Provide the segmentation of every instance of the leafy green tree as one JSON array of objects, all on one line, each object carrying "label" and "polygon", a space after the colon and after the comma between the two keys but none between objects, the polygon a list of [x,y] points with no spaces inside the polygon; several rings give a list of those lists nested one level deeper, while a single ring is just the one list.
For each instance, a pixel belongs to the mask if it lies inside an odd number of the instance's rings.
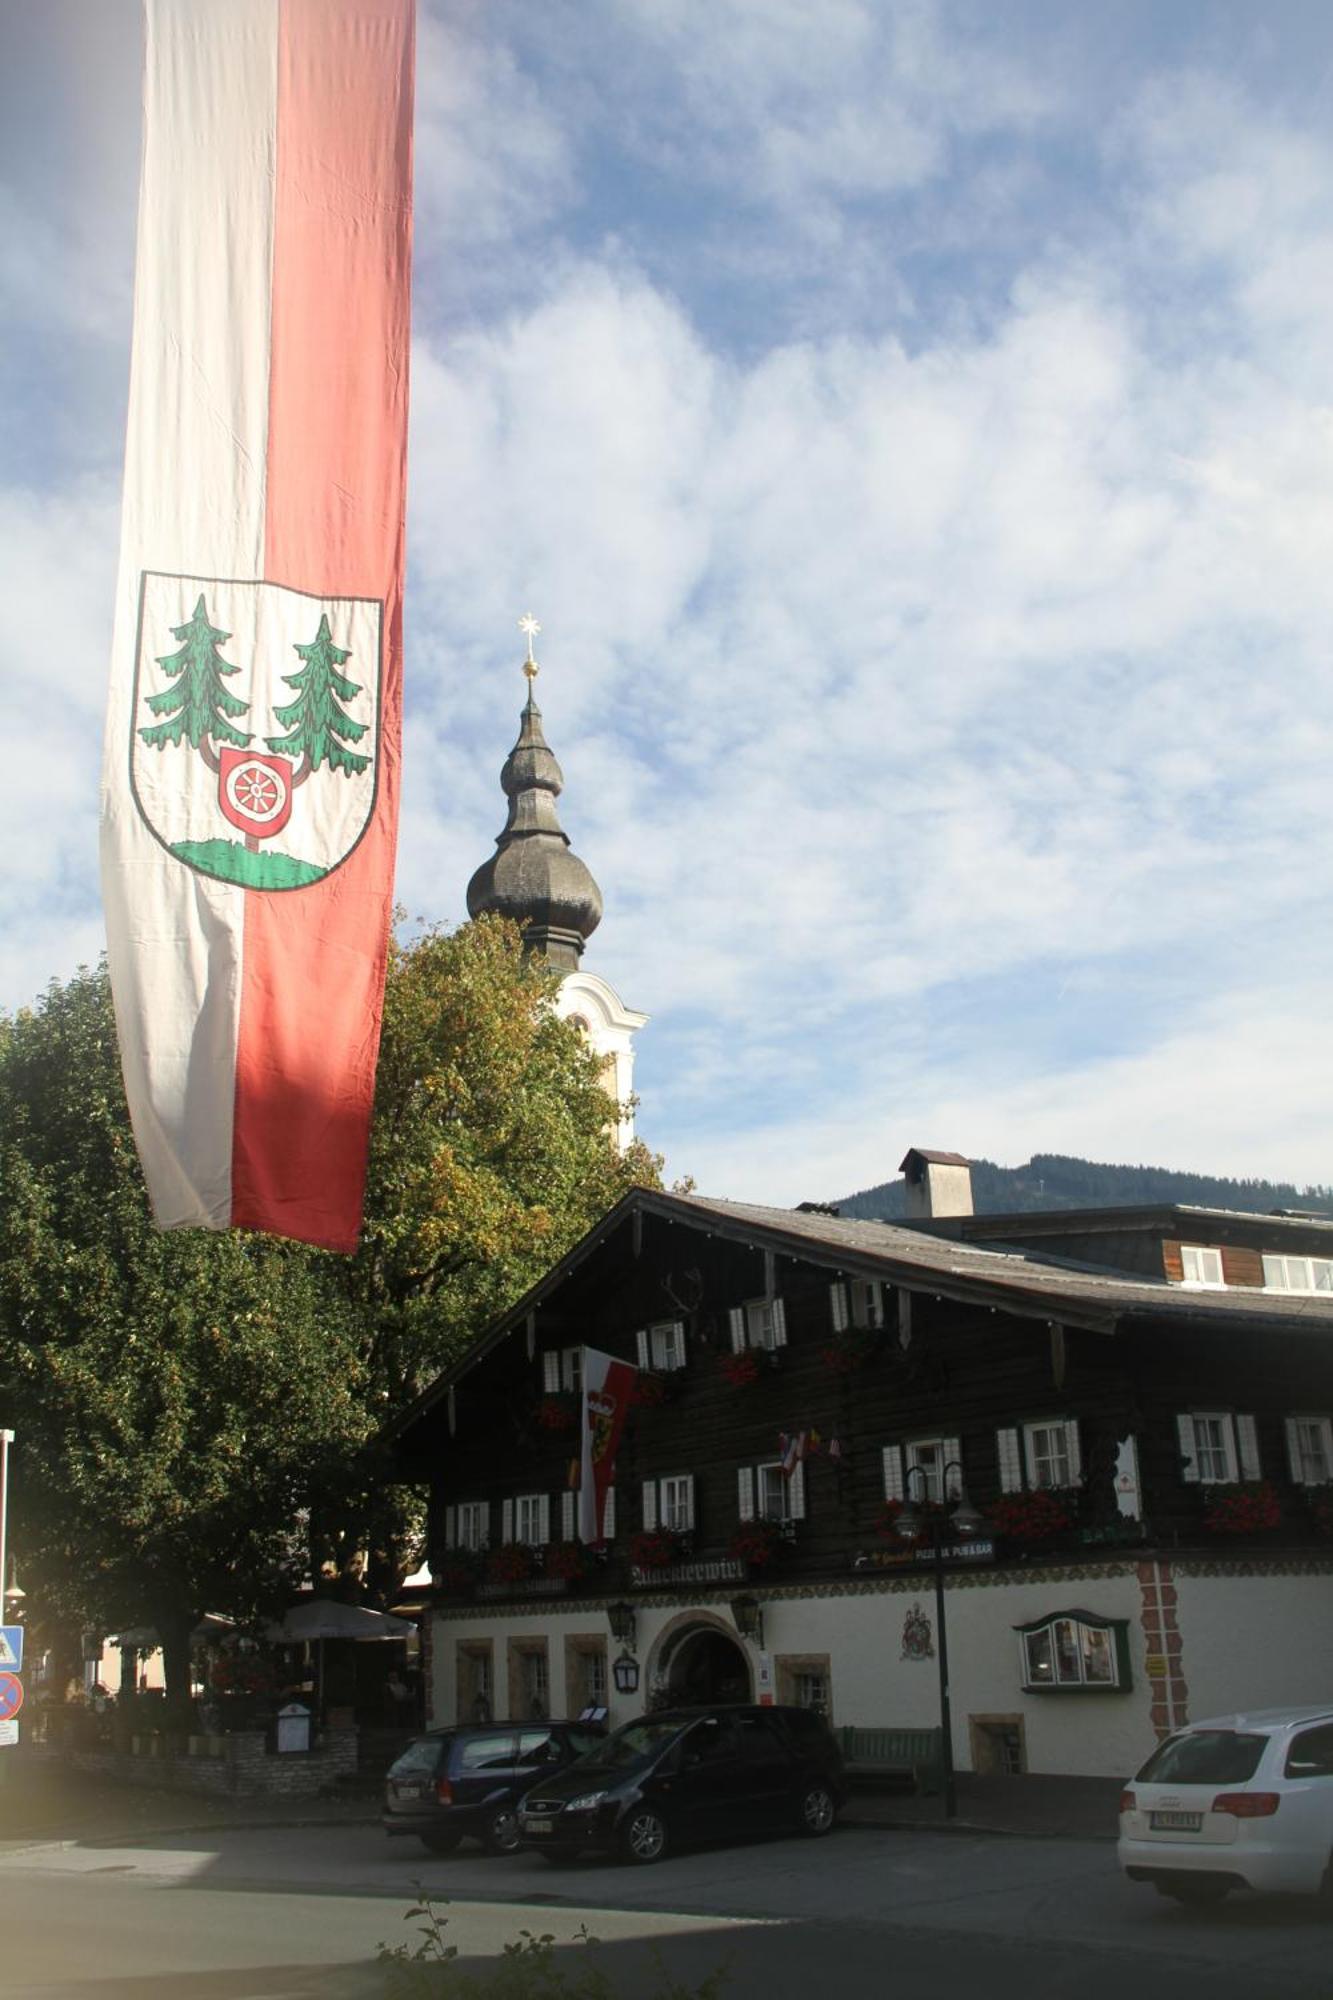
[{"label": "leafy green tree", "polygon": [[323,762],[351,776],[367,769],[370,759],[345,748],[343,743],[360,741],[368,727],[352,719],[339,704],[352,700],[361,688],[337,671],[350,657],[349,651],[334,644],[326,614],[322,615],[317,635],[310,644],[294,646],[305,665],[297,673],[283,677],[286,684],[297,690],[297,699],[274,712],[289,734],[265,739],[270,750],[303,758],[303,775],[318,770]]},{"label": "leafy green tree", "polygon": [[391,951],[362,1248],[350,1259],[245,1234],[155,1230],[128,1125],[106,974],[84,972],[0,1026],[0,1419],[16,1428],[13,1543],[36,1598],[77,1625],[155,1625],[166,1645],[172,1688],[184,1695],[189,1631],[207,1609],[250,1617],[307,1578],[335,1578],[383,1603],[420,1554],[421,1497],[394,1486],[378,1438],[388,1420],[636,1181],[656,1183],[659,1164],[639,1146],[619,1155],[598,1065],[575,1029],[552,1014],[553,976],[523,956],[516,928],[488,917],[449,934],[436,930]]},{"label": "leafy green tree", "polygon": [[85,972],[0,1027],[0,1409],[18,1434],[13,1469],[14,1546],[34,1600],[54,1616],[107,1628],[150,1622],[164,1641],[170,1687],[178,1701],[188,1694],[188,1633],[206,1609],[249,1618],[290,1590],[309,1560],[297,1528],[314,1467],[347,1460],[366,1433],[361,1371],[320,1264],[295,1247],[234,1235],[155,1230],[128,1126],[106,975]]},{"label": "leafy green tree", "polygon": [[219,648],[232,636],[210,624],[203,592],[199,595],[191,620],[172,632],[181,645],[179,651],[156,660],[176,684],[145,699],[150,712],[170,718],[155,726],[139,729],[144,742],[159,749],[187,738],[193,749],[212,752],[210,737],[243,749],[252,737],[235,729],[226,718],[238,718],[247,712],[249,704],[227,692],[222,679],[240,670],[222,659]]}]

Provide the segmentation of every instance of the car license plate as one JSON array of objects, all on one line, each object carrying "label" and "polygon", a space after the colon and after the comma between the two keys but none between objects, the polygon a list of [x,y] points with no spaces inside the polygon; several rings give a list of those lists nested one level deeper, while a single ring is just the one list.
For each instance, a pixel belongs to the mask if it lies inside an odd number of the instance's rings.
[{"label": "car license plate", "polygon": [[420,1798],[424,1791],[424,1786],[418,1782],[408,1782],[396,1781],[394,1788],[395,1797],[399,1800],[408,1800]]},{"label": "car license plate", "polygon": [[525,1833],[540,1835],[549,1834],[553,1831],[553,1821],[548,1818],[539,1818],[525,1817],[522,1823]]},{"label": "car license plate", "polygon": [[1196,1832],[1202,1829],[1202,1813],[1164,1810],[1150,1812],[1150,1829],[1155,1830],[1167,1830]]}]

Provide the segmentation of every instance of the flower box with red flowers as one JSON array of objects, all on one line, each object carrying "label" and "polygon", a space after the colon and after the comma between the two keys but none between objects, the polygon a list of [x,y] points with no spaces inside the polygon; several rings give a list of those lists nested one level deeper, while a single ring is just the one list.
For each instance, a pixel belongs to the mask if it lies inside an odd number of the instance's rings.
[{"label": "flower box with red flowers", "polygon": [[727,1386],[738,1390],[753,1386],[766,1373],[775,1372],[779,1366],[779,1352],[773,1349],[747,1347],[737,1351],[724,1352],[718,1358],[718,1368]]},{"label": "flower box with red flowers", "polygon": [[485,1578],[489,1583],[517,1583],[533,1577],[537,1567],[536,1551],[530,1545],[523,1543],[502,1543],[486,1553]]},{"label": "flower box with red flowers", "polygon": [[1051,1541],[1071,1531],[1077,1524],[1079,1496],[1076,1490],[1047,1488],[1026,1492],[1002,1495],[991,1508],[990,1517],[995,1534],[1018,1546],[1037,1546]]},{"label": "flower box with red flowers", "polygon": [[459,1594],[465,1593],[475,1587],[481,1573],[481,1560],[475,1552],[465,1549],[454,1549],[446,1552],[434,1573],[434,1583],[439,1590]]},{"label": "flower box with red flowers", "polygon": [[781,1523],[765,1520],[756,1520],[741,1524],[730,1539],[729,1553],[733,1559],[743,1563],[751,1570],[765,1570],[775,1565],[786,1551],[788,1540]]},{"label": "flower box with red flowers", "polygon": [[209,1685],[219,1695],[256,1697],[271,1694],[276,1685],[273,1669],[266,1660],[247,1652],[225,1652],[216,1659],[209,1673]]},{"label": "flower box with red flowers", "polygon": [[820,1362],[829,1373],[840,1376],[850,1375],[866,1366],[880,1349],[882,1342],[880,1332],[871,1328],[850,1327],[825,1341],[818,1350]]},{"label": "flower box with red flowers", "polygon": [[543,1570],[546,1577],[573,1583],[581,1579],[590,1572],[590,1551],[580,1540],[562,1540],[548,1546],[544,1553]]},{"label": "flower box with red flowers", "polygon": [[1311,1522],[1317,1533],[1324,1537],[1333,1538],[1333,1485],[1324,1485],[1307,1489],[1307,1503]]},{"label": "flower box with red flowers", "polygon": [[1277,1493],[1269,1482],[1260,1480],[1231,1486],[1213,1488],[1208,1494],[1204,1510],[1204,1526],[1212,1534],[1242,1536],[1270,1532],[1280,1525],[1281,1511]]},{"label": "flower box with red flowers", "polygon": [[691,1538],[676,1531],[665,1529],[643,1529],[632,1536],[629,1545],[629,1557],[632,1568],[643,1570],[664,1570],[686,1557],[691,1551]]},{"label": "flower box with red flowers", "polygon": [[544,1396],[537,1406],[537,1422],[542,1429],[559,1435],[573,1431],[578,1425],[578,1400],[573,1394],[554,1393]]},{"label": "flower box with red flowers", "polygon": [[891,1547],[906,1548],[931,1546],[933,1538],[932,1523],[935,1519],[947,1520],[949,1511],[933,1501],[912,1503],[921,1525],[915,1534],[906,1537],[900,1532],[898,1524],[906,1502],[897,1498],[884,1501],[874,1527],[877,1536]]}]

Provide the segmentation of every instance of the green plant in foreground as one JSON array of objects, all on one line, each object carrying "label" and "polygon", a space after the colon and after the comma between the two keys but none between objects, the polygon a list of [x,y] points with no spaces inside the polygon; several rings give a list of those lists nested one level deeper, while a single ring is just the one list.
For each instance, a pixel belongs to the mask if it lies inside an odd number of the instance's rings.
[{"label": "green plant in foreground", "polygon": [[[419,1902],[406,1912],[404,1921],[419,1920],[420,1945],[378,1946],[377,1960],[383,1970],[387,2000],[612,2000],[618,1993],[605,1969],[594,1958],[600,1941],[582,1926],[572,1941],[581,1948],[574,1960],[563,1962],[556,1957],[557,1942],[553,1934],[535,1935],[525,1929],[503,1946],[500,1958],[486,1971],[472,1972],[458,1967],[459,1948],[444,1938],[448,1920],[434,1900],[422,1890]],[[719,2000],[729,1975],[726,1964],[716,1967],[696,1986],[673,1979],[664,1968],[658,1948],[653,1951],[660,1983],[646,2000]]]}]

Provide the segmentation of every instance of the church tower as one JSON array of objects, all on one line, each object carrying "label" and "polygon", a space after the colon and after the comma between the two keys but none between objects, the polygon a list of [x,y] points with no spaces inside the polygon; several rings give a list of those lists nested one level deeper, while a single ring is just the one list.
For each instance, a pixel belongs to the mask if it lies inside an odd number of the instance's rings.
[{"label": "church tower", "polygon": [[[562,770],[544,738],[534,685],[539,669],[532,650],[537,621],[529,616],[519,622],[529,641],[523,671],[528,681],[528,697],[520,718],[519,736],[502,769],[501,786],[509,802],[506,824],[496,841],[496,853],[475,872],[466,890],[469,916],[495,911],[522,925],[526,950],[542,957],[562,976],[555,1004],[559,1016],[575,1021],[602,1062],[608,1092],[624,1106],[633,1088],[633,1037],[649,1016],[626,1007],[610,983],[580,965],[585,945],[602,918],[602,895],[587,865],[573,852],[557,816],[556,800],[563,788]],[[618,1120],[618,1138],[622,1151],[634,1136],[632,1111]]]}]

